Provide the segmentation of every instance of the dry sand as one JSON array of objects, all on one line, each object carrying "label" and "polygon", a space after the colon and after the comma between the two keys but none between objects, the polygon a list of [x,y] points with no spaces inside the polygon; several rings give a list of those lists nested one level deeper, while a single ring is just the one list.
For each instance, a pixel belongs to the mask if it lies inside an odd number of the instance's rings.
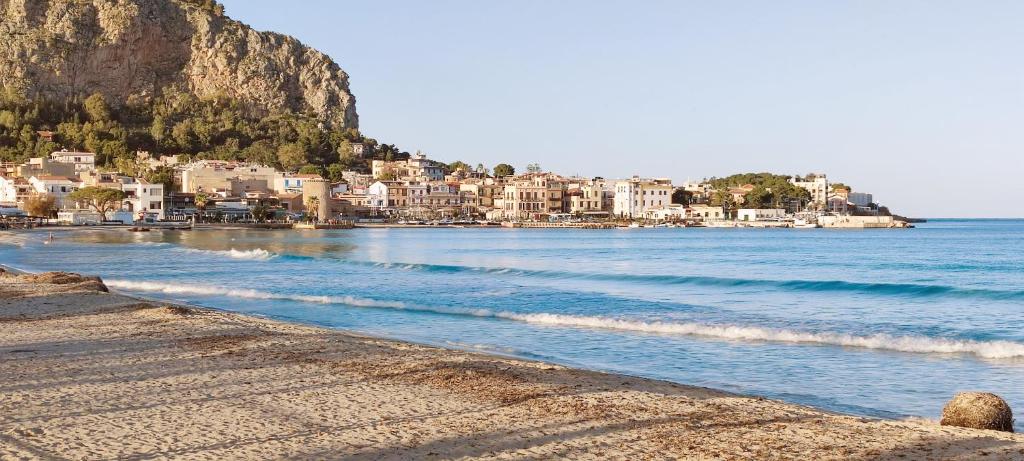
[{"label": "dry sand", "polygon": [[99,291],[100,284],[50,277],[0,277],[0,459],[461,459],[465,458],[542,459],[1024,459],[1024,435],[943,427],[931,422],[883,421],[831,414],[806,407],[675,384],[416,345],[190,307],[177,307]]}]

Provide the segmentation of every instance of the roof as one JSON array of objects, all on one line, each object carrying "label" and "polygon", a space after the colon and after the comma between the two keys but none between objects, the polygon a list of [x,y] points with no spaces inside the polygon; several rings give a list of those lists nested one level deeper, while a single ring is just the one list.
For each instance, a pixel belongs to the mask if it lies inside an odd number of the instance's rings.
[{"label": "roof", "polygon": [[34,177],[38,180],[45,181],[62,181],[77,182],[81,182],[81,180],[77,178],[72,178],[65,176],[40,175]]},{"label": "roof", "polygon": [[276,196],[281,199],[292,199],[300,197],[303,194],[299,193],[280,193]]},{"label": "roof", "polygon": [[292,178],[311,179],[322,179],[321,175],[315,174],[297,174],[289,176]]}]

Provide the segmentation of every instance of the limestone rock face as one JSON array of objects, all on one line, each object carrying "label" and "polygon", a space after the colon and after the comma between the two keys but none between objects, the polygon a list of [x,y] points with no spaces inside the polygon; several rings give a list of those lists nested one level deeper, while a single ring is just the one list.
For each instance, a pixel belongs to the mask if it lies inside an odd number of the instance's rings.
[{"label": "limestone rock face", "polygon": [[256,117],[279,111],[314,115],[327,125],[340,128],[358,128],[355,99],[349,90],[348,75],[326,55],[303,44],[291,37],[269,32],[261,32],[185,0],[0,0],[0,86],[17,90],[25,96],[61,99],[100,92],[114,105],[147,100],[171,85],[199,96],[224,95],[240,100]]}]

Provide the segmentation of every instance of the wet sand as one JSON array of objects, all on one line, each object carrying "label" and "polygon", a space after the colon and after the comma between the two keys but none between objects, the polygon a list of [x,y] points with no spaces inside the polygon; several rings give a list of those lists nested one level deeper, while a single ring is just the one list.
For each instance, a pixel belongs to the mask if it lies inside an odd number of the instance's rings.
[{"label": "wet sand", "polygon": [[174,306],[101,291],[102,284],[68,277],[0,276],[0,459],[473,459],[1024,459],[1024,435],[944,427],[929,421],[887,421],[833,414],[797,405],[670,383],[418,345],[186,306]]}]

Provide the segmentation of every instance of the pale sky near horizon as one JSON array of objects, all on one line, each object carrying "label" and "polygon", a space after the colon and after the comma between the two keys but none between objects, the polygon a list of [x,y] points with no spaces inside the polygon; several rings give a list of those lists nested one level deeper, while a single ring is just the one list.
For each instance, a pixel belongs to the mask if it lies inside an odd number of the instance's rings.
[{"label": "pale sky near horizon", "polygon": [[493,165],[506,161],[521,171],[532,161],[558,173],[608,177],[653,176],[682,180],[760,171],[793,174],[823,172],[905,215],[925,217],[1024,217],[1024,1],[663,1],[301,0],[221,0],[229,16],[257,28],[291,35],[331,56],[350,76],[363,134],[412,152],[418,149],[438,160]]}]

